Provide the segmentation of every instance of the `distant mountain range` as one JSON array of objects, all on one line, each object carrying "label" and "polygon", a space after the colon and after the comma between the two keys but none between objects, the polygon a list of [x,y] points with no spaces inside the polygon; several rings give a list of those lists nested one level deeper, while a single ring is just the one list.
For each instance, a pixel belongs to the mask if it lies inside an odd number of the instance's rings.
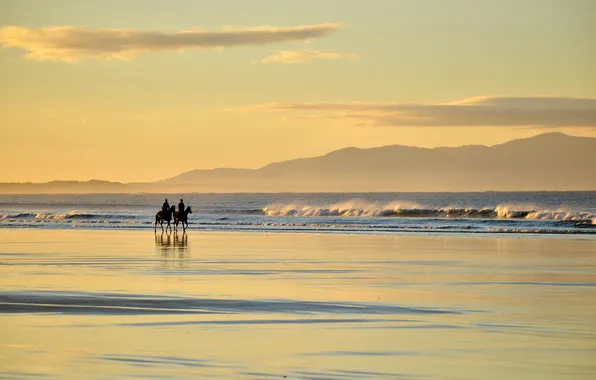
[{"label": "distant mountain range", "polygon": [[596,138],[570,136],[560,133],[546,133],[530,138],[513,140],[506,143],[488,147],[479,145],[456,147],[424,148],[396,145],[365,149],[351,147],[331,152],[323,156],[272,163],[259,169],[231,169],[195,170],[171,178],[149,183],[123,183],[93,180],[88,182],[66,181],[54,181],[46,183],[0,183],[0,193],[76,193],[175,192],[179,193],[200,192],[330,192],[471,191],[527,191],[550,190],[596,190]]}]

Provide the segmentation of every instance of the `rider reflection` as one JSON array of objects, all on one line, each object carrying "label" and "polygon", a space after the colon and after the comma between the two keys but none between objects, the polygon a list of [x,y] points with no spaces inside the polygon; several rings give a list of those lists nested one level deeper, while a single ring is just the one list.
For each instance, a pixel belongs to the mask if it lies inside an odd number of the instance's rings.
[{"label": "rider reflection", "polygon": [[189,251],[188,242],[188,235],[185,233],[180,234],[175,232],[173,233],[162,233],[160,234],[155,234],[155,240],[156,248],[165,256],[169,256],[178,253],[178,257],[184,257],[187,251]]}]

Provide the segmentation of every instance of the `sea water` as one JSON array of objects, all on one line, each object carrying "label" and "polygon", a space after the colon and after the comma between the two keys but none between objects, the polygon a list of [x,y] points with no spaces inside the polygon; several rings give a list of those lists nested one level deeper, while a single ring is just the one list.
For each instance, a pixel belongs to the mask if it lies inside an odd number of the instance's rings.
[{"label": "sea water", "polygon": [[0,195],[0,228],[24,227],[61,229],[65,228],[106,229],[154,228],[155,215],[166,197],[173,206],[183,197],[186,206],[191,206],[192,213],[189,217],[189,230],[230,231],[309,232],[345,232],[381,234],[407,232],[456,233],[575,234],[596,235],[596,192],[482,192],[478,193],[319,193],[297,194],[288,193],[270,194],[89,194]]}]

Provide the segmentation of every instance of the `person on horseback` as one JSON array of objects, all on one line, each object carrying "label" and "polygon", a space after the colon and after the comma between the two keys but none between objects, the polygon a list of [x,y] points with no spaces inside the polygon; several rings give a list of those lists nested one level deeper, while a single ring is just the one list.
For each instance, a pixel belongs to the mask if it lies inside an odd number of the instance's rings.
[{"label": "person on horseback", "polygon": [[[182,223],[183,230],[185,231],[188,226],[188,214],[192,214],[192,210],[190,206],[189,206],[185,208],[185,206],[183,200],[184,199],[180,199],[180,203],[178,205],[178,210],[180,210],[173,213],[174,221],[174,227],[175,231],[177,231],[178,223]],[[174,205],[171,209],[175,209]]]},{"label": "person on horseback", "polygon": [[170,208],[170,206],[167,199],[165,199],[165,201],[162,206],[162,211],[164,212],[168,212]]}]

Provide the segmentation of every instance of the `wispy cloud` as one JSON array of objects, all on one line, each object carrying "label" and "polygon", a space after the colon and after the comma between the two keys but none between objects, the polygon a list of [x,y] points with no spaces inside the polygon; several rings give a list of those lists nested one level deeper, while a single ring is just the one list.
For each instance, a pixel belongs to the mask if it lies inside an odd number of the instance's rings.
[{"label": "wispy cloud", "polygon": [[596,98],[540,97],[475,97],[448,103],[433,104],[415,103],[374,103],[352,102],[315,102],[293,103],[272,103],[246,107],[243,110],[280,111],[295,111],[308,112],[309,116],[325,119],[345,120],[361,125],[401,127],[475,127],[479,126],[538,127],[552,128],[559,127],[596,127]]},{"label": "wispy cloud", "polygon": [[44,28],[30,28],[18,26],[11,26],[0,28],[0,43],[4,48],[13,47],[28,50],[27,57],[31,59],[73,62],[88,58],[121,59],[130,59],[141,53],[196,48],[216,48],[255,45],[262,45],[323,37],[337,30],[341,25],[332,23],[287,27],[277,27],[263,26],[245,29],[226,28],[221,31],[207,31],[195,29],[170,33],[155,31],[140,31],[132,29],[108,29],[68,26]]},{"label": "wispy cloud", "polygon": [[352,54],[343,54],[339,53],[305,49],[303,50],[279,50],[272,54],[262,59],[260,62],[265,63],[299,64],[315,60],[326,60],[349,59],[356,59],[358,55]]}]

